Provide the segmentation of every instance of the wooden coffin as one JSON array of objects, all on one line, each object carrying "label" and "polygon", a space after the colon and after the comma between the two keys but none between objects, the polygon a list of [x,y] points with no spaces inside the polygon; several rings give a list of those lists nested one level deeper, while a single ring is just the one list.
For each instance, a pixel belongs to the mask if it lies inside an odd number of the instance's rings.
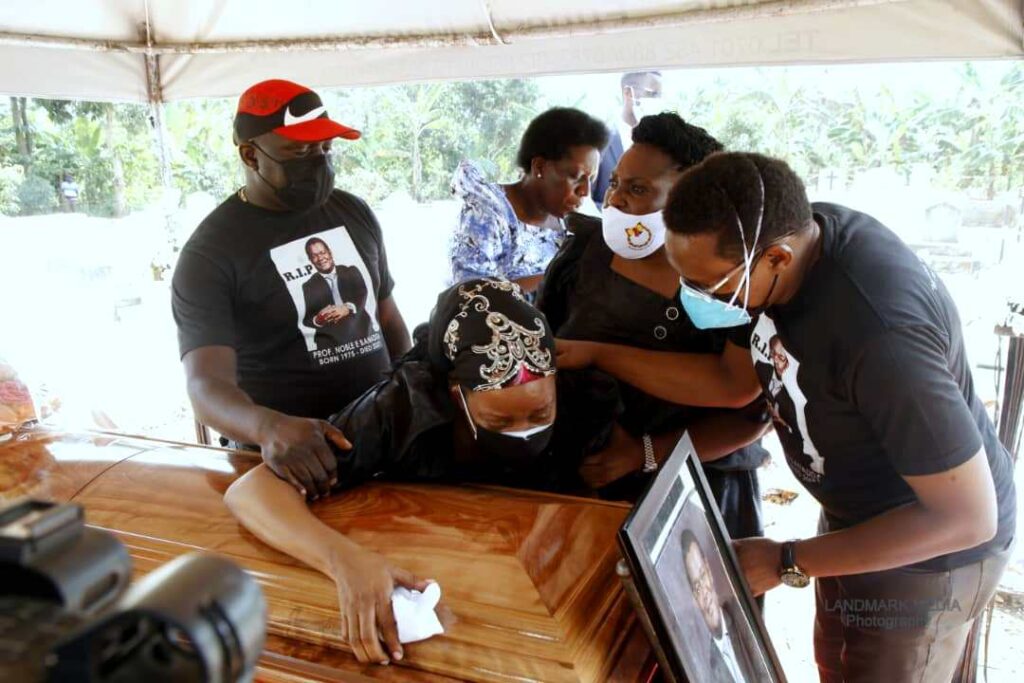
[{"label": "wooden coffin", "polygon": [[387,667],[359,665],[340,640],[335,586],[328,578],[258,541],[235,521],[223,503],[223,492],[234,479],[259,461],[250,454],[118,435],[35,432],[0,444],[0,497],[25,496],[83,504],[88,524],[113,532],[129,547],[137,577],[183,553],[208,550],[229,557],[252,572],[262,586],[269,608],[267,647],[260,662],[259,679],[271,681],[551,681],[643,681],[650,669],[650,651],[613,570],[618,554],[614,535],[627,514],[627,507],[593,500],[496,488],[384,484],[367,485],[312,506],[320,519],[413,573],[439,581],[444,595],[439,610],[446,634],[407,646],[405,660]]}]

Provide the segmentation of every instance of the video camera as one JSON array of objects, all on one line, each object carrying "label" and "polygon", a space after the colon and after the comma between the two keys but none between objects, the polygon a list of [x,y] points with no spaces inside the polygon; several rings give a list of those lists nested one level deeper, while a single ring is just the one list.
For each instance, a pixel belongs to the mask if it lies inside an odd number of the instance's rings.
[{"label": "video camera", "polygon": [[230,682],[251,680],[265,639],[266,606],[258,584],[235,564],[213,555],[191,554],[169,561],[129,588],[132,561],[123,545],[109,532],[86,527],[81,506],[27,500],[0,508],[0,680],[26,683],[60,681],[99,683]]}]

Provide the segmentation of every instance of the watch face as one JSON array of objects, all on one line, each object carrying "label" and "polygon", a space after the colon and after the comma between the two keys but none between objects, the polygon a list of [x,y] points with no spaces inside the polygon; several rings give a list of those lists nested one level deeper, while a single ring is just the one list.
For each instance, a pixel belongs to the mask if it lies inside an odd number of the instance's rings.
[{"label": "watch face", "polygon": [[782,583],[790,587],[801,588],[808,586],[810,581],[808,576],[799,572],[794,572],[786,571],[781,573],[780,578]]}]

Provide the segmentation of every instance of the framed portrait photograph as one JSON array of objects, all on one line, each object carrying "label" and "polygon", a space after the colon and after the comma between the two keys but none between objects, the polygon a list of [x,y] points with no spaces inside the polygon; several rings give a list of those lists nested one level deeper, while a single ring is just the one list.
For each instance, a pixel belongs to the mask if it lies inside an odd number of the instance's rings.
[{"label": "framed portrait photograph", "polygon": [[786,680],[766,631],[758,607],[748,589],[718,509],[706,481],[689,436],[685,433],[620,530],[619,539],[624,558],[619,571],[662,665],[666,680],[682,683],[781,683]]}]

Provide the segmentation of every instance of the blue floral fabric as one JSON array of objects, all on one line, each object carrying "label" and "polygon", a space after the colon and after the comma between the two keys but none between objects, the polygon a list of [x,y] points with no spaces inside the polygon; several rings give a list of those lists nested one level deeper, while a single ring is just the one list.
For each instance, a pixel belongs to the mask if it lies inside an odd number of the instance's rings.
[{"label": "blue floral fabric", "polygon": [[455,173],[452,182],[452,193],[463,201],[457,228],[452,236],[449,251],[452,284],[473,278],[490,277],[506,278],[512,280],[542,274],[559,249],[566,234],[564,228],[556,230],[530,225],[519,220],[499,183],[487,183],[481,170],[470,161],[462,161]]}]

